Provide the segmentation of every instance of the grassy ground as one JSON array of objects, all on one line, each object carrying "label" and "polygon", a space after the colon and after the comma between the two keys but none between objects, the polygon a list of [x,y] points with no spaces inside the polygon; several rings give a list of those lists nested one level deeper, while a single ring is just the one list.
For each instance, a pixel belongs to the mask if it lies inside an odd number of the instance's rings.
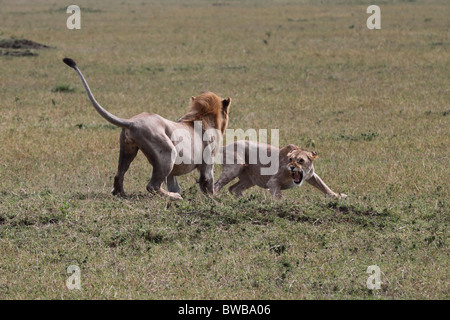
[{"label": "grassy ground", "polygon": [[[449,4],[445,1],[384,1],[381,6],[382,30],[366,29],[366,8],[374,1],[326,1],[319,5],[314,1],[77,1],[81,9],[81,30],[67,30],[65,8],[48,1],[20,1],[0,0],[0,39],[29,39],[51,47],[22,49],[36,54],[21,56],[3,53],[0,62],[0,298],[7,299],[449,299],[449,113]],[[65,55],[75,59],[86,76],[98,100],[113,113],[126,118],[146,110],[176,121],[187,109],[189,98],[206,89],[232,98],[229,128],[280,129],[280,144],[296,143],[320,154],[315,169],[333,190],[349,194],[348,200],[338,202],[325,198],[309,185],[286,191],[282,201],[272,201],[264,190],[253,188],[238,200],[223,192],[212,200],[200,194],[195,173],[179,178],[185,200],[175,204],[144,192],[152,170],[141,153],[125,177],[126,199],[109,195],[117,163],[119,130],[108,124],[91,107],[77,75],[60,61]],[[80,266],[82,291],[66,289],[67,266]],[[371,264],[381,267],[381,290],[367,290],[367,269]]]}]

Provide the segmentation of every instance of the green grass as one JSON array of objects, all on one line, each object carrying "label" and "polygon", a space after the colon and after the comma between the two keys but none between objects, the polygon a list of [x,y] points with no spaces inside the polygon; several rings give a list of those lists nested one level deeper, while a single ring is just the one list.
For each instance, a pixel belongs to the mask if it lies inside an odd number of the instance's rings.
[{"label": "green grass", "polygon": [[[81,4],[82,30],[66,30],[67,13],[59,6],[42,0],[24,3],[2,1],[0,36],[6,39],[29,39],[50,47],[34,57],[0,56],[0,299],[448,299],[449,264],[449,100],[448,4],[444,1],[386,1],[381,5],[382,30],[367,30],[366,25],[368,1],[325,1],[323,6],[313,1],[188,1],[164,1],[90,2],[85,11]],[[117,164],[120,132],[100,117],[90,105],[78,76],[60,60],[64,57],[76,59],[98,101],[116,115],[127,118],[147,110],[176,121],[187,109],[190,97],[208,89],[232,100],[229,128],[280,129],[280,145],[294,143],[319,152],[315,170],[334,191],[350,195],[344,202],[327,199],[309,185],[283,192],[284,200],[272,201],[266,191],[253,187],[240,199],[233,198],[224,191],[211,200],[199,192],[196,172],[179,178],[184,201],[175,203],[144,192],[152,169],[140,153],[125,177],[125,199],[110,195]],[[65,285],[69,265],[80,266],[82,291],[69,291]],[[366,289],[367,267],[378,264],[381,271],[381,290]]]},{"label": "green grass", "polygon": [[56,85],[52,90],[52,92],[73,92],[76,90],[69,85],[65,84],[58,84],[60,85]]}]

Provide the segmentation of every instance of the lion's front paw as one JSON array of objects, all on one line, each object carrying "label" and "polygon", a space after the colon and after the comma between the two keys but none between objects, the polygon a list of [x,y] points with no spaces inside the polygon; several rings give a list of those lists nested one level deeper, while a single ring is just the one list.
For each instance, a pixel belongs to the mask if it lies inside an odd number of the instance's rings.
[{"label": "lion's front paw", "polygon": [[337,195],[337,198],[341,199],[345,199],[349,196],[343,193],[341,193]]},{"label": "lion's front paw", "polygon": [[111,190],[111,194],[115,196],[124,197],[125,197],[125,193],[124,191],[119,189],[114,188]]}]

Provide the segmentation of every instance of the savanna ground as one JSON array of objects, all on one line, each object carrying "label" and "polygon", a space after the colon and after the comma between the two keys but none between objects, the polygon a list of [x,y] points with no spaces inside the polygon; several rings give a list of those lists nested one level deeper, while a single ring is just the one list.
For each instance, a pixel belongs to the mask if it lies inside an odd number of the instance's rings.
[{"label": "savanna ground", "polygon": [[[0,5],[0,37],[5,42],[28,38],[51,48],[1,48],[0,69],[0,299],[449,299],[449,157],[450,129],[449,83],[450,7],[447,1],[264,1],[75,1],[81,8],[81,30],[67,30],[67,4],[41,0],[25,1],[1,0]],[[76,59],[99,102],[116,115],[127,118],[146,110],[176,121],[187,109],[189,98],[207,89],[232,100],[229,128],[279,129],[280,145],[294,143],[319,153],[315,169],[333,190],[350,195],[345,201],[330,200],[308,185],[285,191],[283,201],[272,201],[265,190],[254,187],[238,200],[224,190],[212,200],[199,192],[196,172],[179,178],[184,201],[175,203],[146,193],[145,188],[152,170],[141,153],[125,177],[125,199],[110,194],[117,163],[119,129],[109,124],[92,109],[77,74],[60,61],[66,56]],[[368,30],[366,7],[371,4],[380,4],[382,30]],[[74,264],[80,267],[82,291],[66,289],[67,267]],[[382,286],[379,290],[366,289],[369,265],[380,266]],[[215,172],[217,178],[222,168],[217,166]]]}]

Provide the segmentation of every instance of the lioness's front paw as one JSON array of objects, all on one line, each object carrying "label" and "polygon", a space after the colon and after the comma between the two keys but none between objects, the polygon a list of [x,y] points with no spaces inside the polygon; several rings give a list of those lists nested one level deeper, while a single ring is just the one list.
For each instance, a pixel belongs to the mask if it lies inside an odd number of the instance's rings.
[{"label": "lioness's front paw", "polygon": [[348,197],[348,195],[341,193],[340,194],[339,193],[337,197],[340,199],[344,199]]}]

